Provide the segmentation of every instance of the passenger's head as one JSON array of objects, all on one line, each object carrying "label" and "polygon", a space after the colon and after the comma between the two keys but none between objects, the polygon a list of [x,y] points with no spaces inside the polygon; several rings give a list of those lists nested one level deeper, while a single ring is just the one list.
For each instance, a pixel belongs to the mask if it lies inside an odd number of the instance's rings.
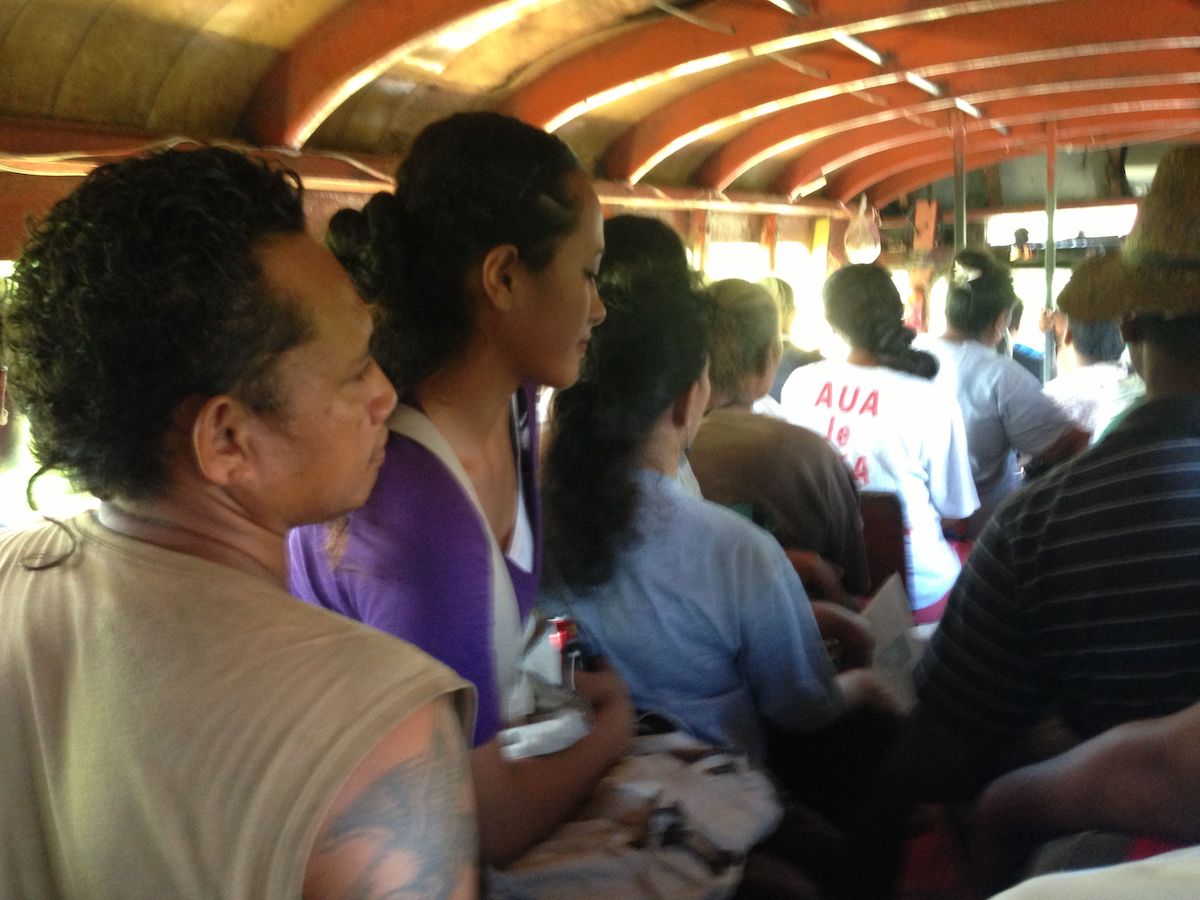
[{"label": "passenger's head", "polygon": [[[59,468],[77,485],[101,498],[150,496],[164,489],[183,459],[209,480],[241,490],[249,474],[277,495],[281,518],[332,516],[364,501],[375,477],[369,460],[375,449],[348,445],[382,435],[382,422],[366,423],[390,410],[395,397],[368,356],[369,314],[334,258],[306,233],[297,178],[229,150],[170,151],[99,167],[37,226],[16,265],[4,331],[12,387],[30,420],[35,456],[44,469]],[[301,483],[314,475],[320,486]]]},{"label": "passenger's head", "polygon": [[759,284],[765,288],[778,306],[780,331],[785,336],[790,334],[795,315],[795,306],[794,291],[791,285],[783,279],[775,276],[769,276],[760,280]]},{"label": "passenger's head", "polygon": [[1007,331],[1012,311],[1018,300],[1013,285],[1011,270],[987,251],[967,249],[959,252],[955,257],[951,281],[946,300],[946,318],[950,327],[968,337],[994,347]]},{"label": "passenger's head", "polygon": [[1160,160],[1152,183],[1139,208],[1137,218],[1121,252],[1087,259],[1078,266],[1057,301],[1073,322],[1084,320],[1118,319],[1135,363],[1146,381],[1149,396],[1181,391],[1193,393],[1200,388],[1200,270],[1196,263],[1200,237],[1200,145],[1172,147]]},{"label": "passenger's head", "polygon": [[769,391],[781,354],[778,307],[765,287],[739,279],[724,279],[711,284],[707,290],[713,302],[713,330],[709,374],[714,397],[751,403]]},{"label": "passenger's head", "polygon": [[687,290],[697,280],[689,266],[685,246],[678,233],[663,221],[651,217],[629,214],[622,214],[607,219],[604,224],[605,249],[599,272],[599,289],[607,304],[610,296],[631,294],[630,286],[650,281],[674,286],[681,290]]},{"label": "passenger's head", "polygon": [[694,434],[709,394],[706,373],[710,335],[708,300],[703,294],[650,281],[638,287],[636,295],[612,288],[606,298],[611,314],[597,330],[578,383],[556,395],[553,410],[554,428],[544,468],[544,510],[548,575],[574,585],[599,585],[609,578],[622,541],[629,535],[638,498],[634,475],[651,435],[662,423],[680,433]]},{"label": "passenger's head", "polygon": [[1068,327],[1068,339],[1075,350],[1088,363],[1117,362],[1125,351],[1125,342],[1120,332],[1119,323],[1111,319],[1097,321],[1077,320],[1070,320]]},{"label": "passenger's head", "polygon": [[[581,357],[580,342],[603,313],[592,287],[602,246],[600,209],[596,195],[570,148],[548,133],[497,113],[461,113],[431,124],[419,134],[398,170],[395,192],[376,194],[362,211],[341,210],[330,223],[329,244],[353,276],[362,294],[378,304],[377,354],[387,374],[406,394],[437,369],[465,353],[470,342],[489,327],[488,309],[515,305],[532,330],[515,350],[535,355],[517,361],[522,377],[561,387],[575,379]],[[562,323],[567,347],[539,348],[538,339]],[[519,306],[526,301],[542,301],[534,308]],[[571,322],[557,322],[566,313],[574,317]],[[535,356],[543,348],[548,358]]]},{"label": "passenger's head", "polygon": [[838,269],[824,282],[823,297],[827,321],[854,348],[868,351],[884,366],[926,378],[933,378],[939,367],[933,355],[910,348],[915,332],[903,324],[903,303],[888,270],[875,264],[851,264]]}]

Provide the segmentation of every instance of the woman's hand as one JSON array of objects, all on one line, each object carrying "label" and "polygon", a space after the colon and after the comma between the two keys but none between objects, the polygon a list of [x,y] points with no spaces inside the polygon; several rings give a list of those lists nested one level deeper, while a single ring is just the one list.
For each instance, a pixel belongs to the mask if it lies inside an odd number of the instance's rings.
[{"label": "woman's hand", "polygon": [[626,753],[635,734],[635,715],[626,684],[619,674],[605,662],[601,662],[599,669],[592,671],[576,671],[575,676],[575,691],[591,704],[595,717],[594,734],[610,746],[610,760],[615,761]]}]

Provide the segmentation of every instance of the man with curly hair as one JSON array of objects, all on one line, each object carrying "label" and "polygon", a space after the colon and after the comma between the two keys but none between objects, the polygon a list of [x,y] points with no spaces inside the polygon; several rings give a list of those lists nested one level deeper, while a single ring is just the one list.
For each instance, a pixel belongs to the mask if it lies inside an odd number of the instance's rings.
[{"label": "man with curly hair", "polygon": [[299,185],[294,176],[225,149],[168,152],[98,168],[31,233],[5,304],[3,336],[12,389],[28,417],[41,470],[57,469],[102,501],[99,511],[0,537],[0,792],[4,800],[0,895],[16,897],[189,897],[474,896],[475,827],[463,739],[471,727],[473,696],[449,670],[396,639],[294,600],[285,591],[285,534],[292,526],[337,517],[366,500],[379,468],[395,393],[369,354],[371,316],[332,254],[306,234]]}]

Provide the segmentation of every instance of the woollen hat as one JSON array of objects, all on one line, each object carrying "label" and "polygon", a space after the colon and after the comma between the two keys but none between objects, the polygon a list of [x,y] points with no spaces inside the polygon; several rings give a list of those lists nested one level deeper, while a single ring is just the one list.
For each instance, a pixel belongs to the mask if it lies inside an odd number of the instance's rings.
[{"label": "woollen hat", "polygon": [[1084,320],[1119,319],[1141,314],[1154,314],[1169,317],[1200,314],[1200,145],[1174,146],[1162,157],[1150,188],[1142,202],[1136,221],[1121,252],[1089,259],[1080,264],[1058,297],[1058,305],[1070,316]]}]

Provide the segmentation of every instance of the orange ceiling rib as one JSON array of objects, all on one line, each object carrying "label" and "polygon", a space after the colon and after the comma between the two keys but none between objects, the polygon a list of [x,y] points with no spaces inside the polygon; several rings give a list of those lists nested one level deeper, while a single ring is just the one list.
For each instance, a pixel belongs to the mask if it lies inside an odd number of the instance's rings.
[{"label": "orange ceiling rib", "polygon": [[[920,177],[940,178],[951,163],[950,121],[964,122],[969,167],[992,159],[1043,152],[1048,121],[1062,129],[1064,142],[1156,142],[1190,133],[1200,105],[1200,2],[1194,0],[981,0],[813,0],[810,15],[793,15],[765,0],[674,0],[692,21],[667,14],[659,0],[256,0],[25,0],[0,7],[0,56],[10,77],[0,79],[0,155],[19,165],[52,172],[83,156],[94,160],[196,137],[216,141],[254,139],[290,155],[317,130],[326,153],[296,152],[295,167],[339,183],[383,183],[397,152],[427,123],[459,109],[501,109],[561,133],[588,166],[641,205],[684,203],[691,209],[725,208],[736,193],[740,210],[792,210],[865,191],[878,198]],[[52,115],[95,123],[51,131],[43,126]],[[76,38],[100,20],[108,24],[81,44]],[[73,105],[54,99],[65,78]],[[867,49],[845,42],[853,34]]]},{"label": "orange ceiling rib", "polygon": [[[825,99],[829,96],[903,82],[903,73],[895,71],[864,76],[845,74],[845,67],[821,61],[831,77],[825,85],[797,75],[785,79],[781,65],[765,63],[750,71],[741,72],[709,84],[666,105],[629,130],[612,147],[604,162],[607,176],[637,181],[667,156],[708,135],[803,104]],[[1104,31],[1091,30],[1089,37],[1106,39],[1083,45],[1049,45],[1050,33],[1026,43],[1013,53],[945,62],[946,45],[935,48],[896,36],[892,43],[913,44],[920,52],[906,51],[897,57],[906,70],[926,78],[937,78],[947,95],[969,92],[973,86],[995,78],[997,69],[1016,67],[1030,69],[1030,76],[1073,69],[1081,73],[1096,63],[1091,57],[1120,56],[1113,66],[1127,66],[1130,56],[1200,48],[1200,36],[1165,37],[1149,40],[1115,40],[1129,33],[1124,23],[1105,20]],[[944,45],[959,42],[961,28],[954,28],[954,36],[942,36]],[[918,87],[907,87],[913,97],[926,97]]]},{"label": "orange ceiling rib", "polygon": [[[905,152],[882,153],[847,168],[829,181],[828,196],[848,203],[864,191],[876,206],[885,205],[905,193],[954,174],[953,148],[948,144],[916,155]],[[1155,139],[1156,135],[1164,139],[1178,138],[1193,134],[1200,126],[1200,115],[1193,111],[1190,115],[1147,117],[1106,117],[1058,125],[1058,141],[1060,148],[1069,145],[1085,145],[1094,149]],[[1047,139],[1044,129],[1032,129],[1027,133],[1005,136],[998,135],[974,140],[966,147],[966,163],[969,169],[978,169],[1010,158],[1045,152]]]},{"label": "orange ceiling rib", "polygon": [[768,6],[749,10],[730,3],[717,2],[697,9],[697,16],[721,23],[736,12],[736,34],[726,35],[689,25],[677,19],[664,20],[593,46],[548,70],[511,97],[504,110],[552,131],[590,111],[663,82],[760,56],[831,42],[835,32],[861,36],[914,24],[935,22],[1003,9],[1035,7],[1079,0],[968,0],[956,3],[909,3],[897,8],[896,3],[822,2],[820,18],[794,17]]},{"label": "orange ceiling rib", "polygon": [[[872,204],[880,207],[937,181],[952,176],[954,163],[942,160],[918,166],[879,180],[875,183],[870,195]],[[1200,143],[1200,126],[1182,131],[1141,131],[1106,136],[1104,140],[1096,140],[1091,147],[1097,150],[1120,146],[1153,142],[1188,143]],[[1040,146],[1032,144],[1026,146],[1019,154],[995,152],[971,159],[970,166],[976,168],[994,164],[1016,155],[1029,155],[1046,151],[1044,142]],[[851,198],[857,195],[850,193]]]},{"label": "orange ceiling rib", "polygon": [[[945,97],[914,104],[897,105],[880,112],[854,118],[844,104],[820,103],[805,115],[793,110],[767,118],[726,143],[703,164],[696,176],[697,183],[720,190],[728,186],[754,166],[841,131],[875,125],[912,115],[924,117],[954,107],[954,98]],[[998,108],[989,108],[990,104],[1030,97],[1058,95],[1060,99],[1050,102],[1047,108],[1053,109],[1068,103],[1060,98],[1070,94],[1130,89],[1140,96],[1173,86],[1176,96],[1182,91],[1192,91],[1200,81],[1200,71],[1186,71],[1032,84],[1028,82],[958,95],[976,106],[984,106],[988,121],[1003,120]],[[1020,109],[1008,108],[1011,112],[1020,113]]]},{"label": "orange ceiling rib", "polygon": [[443,0],[399,5],[389,0],[353,0],[310,29],[279,59],[255,91],[245,114],[254,138],[260,142],[298,149],[330,114],[353,93],[386,70],[400,51],[429,32],[493,5],[485,0]]},{"label": "orange ceiling rib", "polygon": [[786,36],[795,18],[765,2],[753,10],[729,0],[716,0],[711,3],[689,9],[697,16],[718,23],[736,21],[736,34],[731,35],[697,27],[674,17],[666,16],[602,42],[562,61],[514,93],[502,106],[503,111],[541,127],[549,127],[566,110],[579,103],[631,86],[630,94],[637,89],[639,80],[653,78],[673,66],[691,65],[698,59],[741,50],[751,43],[778,39]]},{"label": "orange ceiling rib", "polygon": [[[1150,93],[1128,92],[1129,100],[1119,100],[1121,92],[1116,92],[1109,102],[1065,109],[1056,96],[1031,98],[1020,103],[1022,113],[1012,112],[1007,105],[995,106],[996,112],[988,121],[967,120],[968,142],[976,132],[990,136],[991,122],[1002,122],[1013,135],[1021,128],[1040,127],[1050,115],[1060,122],[1086,118],[1101,122],[1131,115],[1173,114],[1174,110],[1184,115],[1200,110],[1200,97],[1179,97],[1166,87]],[[904,120],[871,130],[874,143],[866,144],[858,132],[843,133],[815,145],[812,150],[799,156],[786,166],[775,179],[774,189],[790,197],[799,188],[858,161],[899,146],[909,146],[928,140],[948,140],[949,127],[918,130]]]}]

